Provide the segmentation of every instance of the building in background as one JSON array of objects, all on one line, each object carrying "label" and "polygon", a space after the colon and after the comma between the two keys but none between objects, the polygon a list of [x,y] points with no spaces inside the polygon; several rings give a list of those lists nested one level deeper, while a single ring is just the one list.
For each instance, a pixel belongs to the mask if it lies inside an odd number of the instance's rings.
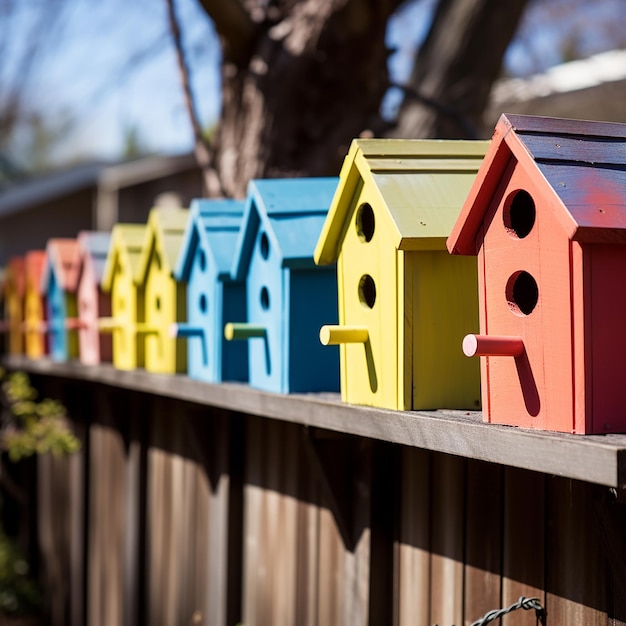
[{"label": "building in background", "polygon": [[151,207],[174,202],[179,206],[189,206],[192,199],[203,196],[202,177],[192,154],[175,156],[152,156],[118,164],[97,162],[80,165],[73,168],[15,185],[0,193],[0,265],[4,265],[10,257],[32,249],[44,249],[48,239],[54,237],[75,237],[80,230],[110,230],[115,223],[146,223]]}]

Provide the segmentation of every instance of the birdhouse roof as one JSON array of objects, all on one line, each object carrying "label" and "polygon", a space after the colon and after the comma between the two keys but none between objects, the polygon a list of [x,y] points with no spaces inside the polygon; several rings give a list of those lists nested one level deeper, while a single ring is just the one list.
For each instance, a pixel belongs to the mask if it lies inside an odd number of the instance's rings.
[{"label": "birdhouse roof", "polygon": [[4,288],[5,294],[10,291],[12,291],[17,294],[20,298],[24,296],[25,290],[25,261],[24,257],[11,257],[8,262],[5,277]]},{"label": "birdhouse roof", "polygon": [[46,252],[42,250],[36,250],[34,251],[29,251],[25,256],[25,266],[26,286],[33,285],[38,292],[40,288],[42,275],[45,267],[46,259]]},{"label": "birdhouse roof", "polygon": [[72,293],[77,290],[80,267],[80,251],[77,239],[52,238],[48,240],[46,248],[46,261],[42,275],[41,282],[41,292],[47,292],[52,272],[54,272],[58,284],[61,290],[65,292]]},{"label": "birdhouse roof", "polygon": [[96,281],[99,286],[102,282],[110,241],[111,234],[107,232],[85,231],[81,231],[78,236],[78,240],[81,253],[81,265],[83,264],[86,257],[90,257],[92,261]]},{"label": "birdhouse roof", "polygon": [[257,231],[261,227],[265,229],[272,244],[277,249],[283,267],[314,267],[313,252],[339,180],[335,177],[323,178],[273,179],[250,181],[243,220],[234,258],[232,274],[235,280],[243,280],[246,276],[251,257]]},{"label": "birdhouse roof", "polygon": [[153,250],[157,250],[161,256],[165,271],[169,274],[173,273],[183,240],[189,216],[189,210],[184,208],[156,207],[150,211],[137,277],[138,283],[145,279],[150,265],[151,254]]},{"label": "birdhouse roof", "polygon": [[181,281],[188,280],[193,261],[196,242],[211,256],[217,268],[218,276],[222,279],[230,277],[235,248],[241,225],[245,205],[243,201],[227,199],[197,199],[192,201],[189,219],[174,273],[176,280]]},{"label": "birdhouse roof", "polygon": [[625,242],[626,235],[626,124],[504,114],[499,119],[487,154],[447,243],[449,251],[461,254],[477,254],[476,237],[507,166],[515,160],[534,177],[546,194],[556,199],[557,217],[566,235],[573,240],[593,242]]},{"label": "birdhouse roof", "polygon": [[102,286],[105,291],[110,291],[112,287],[116,262],[116,258],[119,257],[121,267],[130,273],[133,281],[138,281],[140,265],[147,227],[143,224],[128,224],[122,223],[114,225],[110,236],[109,247],[102,278]]},{"label": "birdhouse roof", "polygon": [[339,184],[315,252],[316,263],[327,264],[336,262],[344,238],[346,225],[355,209],[355,198],[363,184],[372,185],[377,196],[377,206],[371,206],[375,214],[383,210],[389,215],[393,226],[394,238],[390,244],[401,250],[430,249],[445,249],[445,242],[486,151],[489,142],[477,141],[377,139],[356,139],[352,143],[341,170]]}]

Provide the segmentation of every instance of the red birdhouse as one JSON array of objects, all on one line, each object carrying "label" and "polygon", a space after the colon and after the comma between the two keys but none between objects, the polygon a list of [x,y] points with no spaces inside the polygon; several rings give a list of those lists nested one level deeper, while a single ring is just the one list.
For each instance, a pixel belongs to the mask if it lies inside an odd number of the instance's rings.
[{"label": "red birdhouse", "polygon": [[513,115],[501,116],[489,150],[447,243],[450,252],[478,256],[480,334],[466,336],[463,347],[465,354],[482,356],[482,404],[486,421],[540,429],[579,433],[626,432],[626,395],[624,391],[624,356],[626,352],[626,289],[620,284],[626,274],[626,125]]}]

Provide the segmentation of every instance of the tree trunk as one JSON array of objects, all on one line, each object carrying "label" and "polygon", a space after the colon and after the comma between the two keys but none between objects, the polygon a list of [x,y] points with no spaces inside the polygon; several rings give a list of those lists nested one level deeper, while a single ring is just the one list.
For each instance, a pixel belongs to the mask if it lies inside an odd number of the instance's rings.
[{"label": "tree trunk", "polygon": [[521,16],[528,0],[440,0],[428,35],[418,53],[405,100],[399,114],[399,122],[392,134],[397,137],[430,138],[479,138],[482,126],[482,118],[492,85],[500,71],[503,56],[517,28]]},{"label": "tree trunk", "polygon": [[[202,0],[204,7],[213,19],[222,39],[223,54],[222,73],[222,114],[215,140],[215,166],[226,195],[243,197],[250,178],[336,175],[351,140],[366,131],[378,127],[381,101],[388,87],[385,35],[387,20],[401,0],[307,0],[289,4],[289,10],[272,7],[263,15],[248,13],[240,6],[233,12],[234,0]],[[230,10],[228,17],[219,12],[226,7]]]}]

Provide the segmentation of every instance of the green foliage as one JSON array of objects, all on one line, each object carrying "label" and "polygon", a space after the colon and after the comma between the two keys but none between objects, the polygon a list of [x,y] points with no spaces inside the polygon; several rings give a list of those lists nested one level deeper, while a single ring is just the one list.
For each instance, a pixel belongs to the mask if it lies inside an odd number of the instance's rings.
[{"label": "green foliage", "polygon": [[1,445],[8,453],[9,459],[14,462],[31,455],[49,452],[58,455],[73,453],[80,448],[80,442],[70,430],[65,414],[65,408],[59,403],[48,398],[37,402],[38,394],[31,385],[27,374],[20,372],[11,373],[7,375],[0,369],[3,411],[2,416]]},{"label": "green foliage", "polygon": [[0,530],[0,612],[11,615],[32,614],[41,604],[41,594],[39,588],[30,576],[29,566],[27,561],[15,543],[8,538],[4,533]]}]

